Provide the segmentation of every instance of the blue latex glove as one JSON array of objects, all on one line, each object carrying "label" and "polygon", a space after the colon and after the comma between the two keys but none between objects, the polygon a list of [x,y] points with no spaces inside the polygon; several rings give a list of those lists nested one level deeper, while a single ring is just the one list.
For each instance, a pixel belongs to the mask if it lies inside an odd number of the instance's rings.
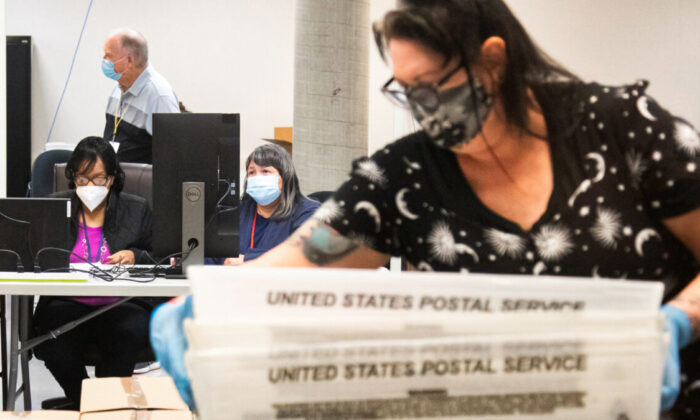
[{"label": "blue latex glove", "polygon": [[666,319],[665,324],[665,329],[670,335],[670,341],[669,345],[663,373],[661,400],[661,409],[664,410],[670,409],[674,404],[680,391],[680,365],[679,354],[680,350],[690,343],[692,335],[692,329],[690,320],[685,311],[670,305],[663,305],[660,310],[665,314]]},{"label": "blue latex glove", "polygon": [[153,313],[151,317],[150,332],[151,343],[157,360],[161,366],[172,378],[182,398],[190,408],[194,410],[194,400],[184,361],[184,354],[188,347],[188,343],[184,333],[183,323],[184,319],[193,317],[192,304],[192,295],[179,297],[159,306]]}]

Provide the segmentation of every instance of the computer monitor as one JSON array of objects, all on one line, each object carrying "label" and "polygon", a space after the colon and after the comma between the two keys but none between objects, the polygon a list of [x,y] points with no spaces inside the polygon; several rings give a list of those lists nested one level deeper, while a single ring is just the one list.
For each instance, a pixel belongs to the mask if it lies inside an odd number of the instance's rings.
[{"label": "computer monitor", "polygon": [[[74,244],[70,244],[71,214],[71,201],[66,198],[2,198],[0,202],[0,249],[5,250],[0,252],[0,271],[18,271],[18,264],[17,257],[13,252],[19,255],[24,271],[35,271],[35,257],[40,250],[50,247],[72,250]],[[69,264],[69,255],[66,251],[44,250],[36,261],[39,271],[54,270],[68,270]]]},{"label": "computer monitor", "polygon": [[183,267],[193,264],[203,264],[205,257],[224,257],[237,256],[239,251],[239,170],[240,148],[240,119],[238,114],[224,114],[170,113],[153,115],[153,252],[157,260],[182,251],[187,256],[183,261]]}]

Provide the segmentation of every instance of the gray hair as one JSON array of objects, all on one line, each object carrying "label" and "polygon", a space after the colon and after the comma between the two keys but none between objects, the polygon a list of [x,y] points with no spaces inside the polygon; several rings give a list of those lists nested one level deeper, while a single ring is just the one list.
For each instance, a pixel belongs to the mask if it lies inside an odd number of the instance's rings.
[{"label": "gray hair", "polygon": [[[262,145],[256,148],[248,157],[245,164],[246,174],[242,191],[246,191],[247,185],[247,169],[252,161],[259,166],[272,166],[278,171],[282,180],[282,188],[279,204],[270,217],[276,219],[288,217],[293,213],[296,202],[303,198],[299,185],[298,178],[291,157],[282,146],[270,143]],[[249,194],[245,193],[244,198]]]},{"label": "gray hair", "polygon": [[146,67],[148,60],[148,45],[144,36],[140,33],[132,29],[126,28],[121,28],[113,32],[110,37],[117,36],[120,42],[120,46],[130,55],[134,58],[135,64],[140,67]]}]

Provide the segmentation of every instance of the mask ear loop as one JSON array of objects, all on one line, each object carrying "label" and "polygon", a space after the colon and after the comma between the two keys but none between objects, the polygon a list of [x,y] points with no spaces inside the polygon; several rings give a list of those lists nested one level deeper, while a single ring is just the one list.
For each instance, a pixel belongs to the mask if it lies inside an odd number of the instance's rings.
[{"label": "mask ear loop", "polygon": [[520,187],[495,152],[489,142],[488,139],[483,131],[483,127],[479,113],[479,106],[483,105],[477,100],[476,89],[473,80],[472,73],[469,66],[465,65],[469,84],[472,92],[472,99],[475,111],[475,115],[479,129],[479,133],[477,135],[481,134],[484,143],[489,153],[495,161],[498,166],[503,172],[511,183],[520,191],[526,195],[531,197],[531,194]]},{"label": "mask ear loop", "polygon": [[470,66],[465,64],[465,67],[471,92],[472,104],[474,106],[476,119],[480,134],[484,135],[479,111],[479,107],[480,105],[478,99],[477,101],[476,89],[474,85],[472,74]]},{"label": "mask ear loop", "polygon": [[111,229],[112,222],[109,221],[113,219],[112,214],[112,209],[116,209],[116,205],[115,200],[117,200],[117,196],[112,194],[112,186],[109,186],[107,194],[104,200],[105,204],[105,215],[103,229]]},{"label": "mask ear loop", "polygon": [[[472,75],[471,68],[465,61],[464,66],[466,70],[471,91],[473,105],[476,112],[477,123],[479,128],[479,133],[487,140],[483,132],[483,127],[480,116],[479,107],[481,105],[477,99],[476,90],[473,80],[474,80]],[[479,39],[483,42],[487,37],[485,36],[486,28],[484,28],[484,14],[480,0],[474,0],[474,6],[477,16],[478,31]],[[487,141],[484,141],[494,157],[498,160],[495,154],[492,150]],[[502,166],[499,159],[499,166]],[[492,98],[490,102],[494,102]]]}]

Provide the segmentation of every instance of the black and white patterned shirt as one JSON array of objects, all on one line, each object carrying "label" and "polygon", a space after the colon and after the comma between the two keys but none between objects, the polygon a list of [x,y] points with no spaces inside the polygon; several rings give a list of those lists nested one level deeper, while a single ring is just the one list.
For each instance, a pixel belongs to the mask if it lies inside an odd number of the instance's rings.
[{"label": "black and white patterned shirt", "polygon": [[680,215],[700,207],[700,137],[690,124],[671,115],[644,93],[648,83],[641,81],[630,86],[612,87],[574,82],[545,85],[536,94],[546,119],[554,179],[553,191],[545,213],[528,231],[488,209],[476,195],[461,171],[454,153],[434,146],[422,131],[385,146],[371,157],[355,160],[350,178],[314,215],[342,234],[380,252],[403,256],[420,270],[537,274],[657,280],[663,280],[666,286],[666,298],[673,296],[698,273],[698,264],[692,254],[661,223],[662,219]]}]

